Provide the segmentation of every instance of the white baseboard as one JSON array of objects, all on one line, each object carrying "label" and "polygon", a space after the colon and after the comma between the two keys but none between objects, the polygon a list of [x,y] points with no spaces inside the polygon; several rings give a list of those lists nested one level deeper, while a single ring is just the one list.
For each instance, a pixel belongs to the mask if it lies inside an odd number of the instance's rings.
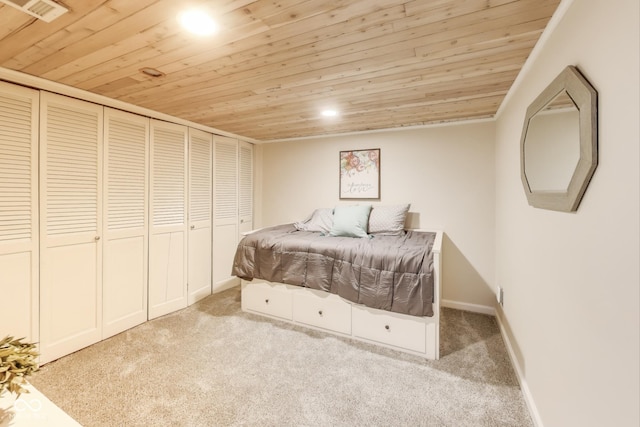
[{"label": "white baseboard", "polygon": [[515,371],[525,402],[528,408],[535,427],[544,427],[538,410],[523,373],[519,365],[512,345],[500,316],[495,316],[504,342],[513,367]]},{"label": "white baseboard", "polygon": [[240,285],[240,279],[234,276],[214,284],[213,283],[212,290],[212,294],[215,294],[224,291],[233,287],[236,286]]},{"label": "white baseboard", "polygon": [[443,299],[441,302],[441,306],[444,307],[483,314],[494,316],[496,315],[495,310],[493,307],[475,304],[461,302]]}]

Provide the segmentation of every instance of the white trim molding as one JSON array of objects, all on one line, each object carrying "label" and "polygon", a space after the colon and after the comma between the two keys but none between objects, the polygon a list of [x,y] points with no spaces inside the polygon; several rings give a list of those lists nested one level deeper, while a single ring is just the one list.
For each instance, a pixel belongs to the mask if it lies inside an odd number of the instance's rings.
[{"label": "white trim molding", "polygon": [[494,307],[468,303],[450,300],[446,300],[442,299],[441,302],[441,306],[449,308],[455,309],[477,313],[489,315],[496,316],[496,312]]},{"label": "white trim molding", "polygon": [[511,362],[515,372],[526,404],[535,427],[544,427],[538,410],[523,372],[518,362],[514,349],[504,325],[502,322],[501,316],[495,315],[496,319]]},{"label": "white trim molding", "polygon": [[494,116],[494,119],[498,119],[502,114],[506,105],[507,105],[514,93],[522,83],[521,83],[535,62],[546,43],[561,21],[574,0],[561,0],[561,1],[535,45],[513,83],[507,92]]}]

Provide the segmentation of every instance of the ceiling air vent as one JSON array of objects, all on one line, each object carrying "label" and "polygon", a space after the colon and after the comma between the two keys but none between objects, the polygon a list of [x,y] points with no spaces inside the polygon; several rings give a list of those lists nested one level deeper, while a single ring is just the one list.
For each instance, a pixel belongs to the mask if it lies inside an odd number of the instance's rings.
[{"label": "ceiling air vent", "polygon": [[67,8],[51,0],[0,0],[0,2],[14,7],[28,14],[49,23],[68,11]]}]

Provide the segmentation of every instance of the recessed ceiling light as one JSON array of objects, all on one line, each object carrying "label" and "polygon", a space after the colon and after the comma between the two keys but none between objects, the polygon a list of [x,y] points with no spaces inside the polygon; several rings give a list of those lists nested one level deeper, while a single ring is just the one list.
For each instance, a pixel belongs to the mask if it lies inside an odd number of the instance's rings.
[{"label": "recessed ceiling light", "polygon": [[333,109],[326,109],[321,112],[322,116],[327,117],[335,117],[338,115],[338,111]]},{"label": "recessed ceiling light", "polygon": [[153,77],[161,77],[165,75],[164,73],[156,69],[148,67],[146,67],[139,70],[139,71],[144,74]]},{"label": "recessed ceiling light", "polygon": [[206,13],[200,10],[192,9],[183,12],[178,15],[178,19],[181,25],[187,30],[195,34],[203,36],[211,35],[217,31],[218,27],[214,20]]}]

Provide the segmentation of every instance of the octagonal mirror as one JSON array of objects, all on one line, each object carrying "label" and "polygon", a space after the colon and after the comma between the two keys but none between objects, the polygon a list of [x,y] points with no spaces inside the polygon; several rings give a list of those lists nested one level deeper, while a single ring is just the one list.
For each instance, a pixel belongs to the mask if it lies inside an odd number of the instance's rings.
[{"label": "octagonal mirror", "polygon": [[528,203],[534,207],[569,212],[577,209],[597,165],[597,92],[574,66],[569,66],[535,99],[527,110],[521,140],[521,176]]}]

